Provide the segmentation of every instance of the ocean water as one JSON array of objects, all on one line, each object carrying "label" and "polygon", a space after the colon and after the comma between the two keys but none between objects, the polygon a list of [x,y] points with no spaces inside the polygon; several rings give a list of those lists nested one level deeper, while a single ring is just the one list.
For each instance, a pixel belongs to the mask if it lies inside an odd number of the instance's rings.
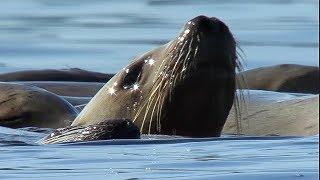
[{"label": "ocean water", "polygon": [[45,68],[63,68],[78,67],[101,72],[117,72],[127,64],[134,57],[167,42],[175,37],[186,22],[197,15],[215,16],[224,21],[230,28],[243,51],[246,67],[251,68],[282,63],[294,63],[310,65],[319,65],[317,60],[319,56],[318,50],[319,2],[315,0],[246,0],[242,1],[230,0],[106,0],[1,0],[0,5],[0,72],[11,71],[18,69]]},{"label": "ocean water", "polygon": [[[318,144],[319,138],[315,136],[307,137],[229,137],[198,139],[176,138],[161,136],[151,136],[141,140],[121,140],[78,143],[63,145],[33,145],[21,143],[21,136],[14,141],[0,143],[0,178],[5,179],[85,179],[91,178],[96,179],[238,179],[280,179],[284,180],[299,179],[318,179]],[[24,138],[28,135],[29,139],[36,138],[37,134],[24,132]],[[0,132],[0,137],[4,135]],[[4,128],[0,129],[5,132]]]},{"label": "ocean water", "polygon": [[[215,16],[224,21],[230,28],[240,45],[246,69],[283,63],[292,63],[318,66],[319,1],[313,0],[193,0],[27,0],[0,0],[0,73],[26,69],[59,68],[77,67],[100,72],[113,73],[121,69],[134,57],[167,42],[174,37],[188,20],[198,15]],[[0,179],[141,179],[285,179],[318,179],[319,161],[319,136],[301,137],[241,137],[226,135],[220,138],[190,138],[159,136],[145,136],[140,140],[116,140],[56,145],[40,145],[35,143],[46,134],[48,130],[27,128],[16,130],[0,127]],[[285,100],[302,97],[307,95],[252,91],[251,95],[264,102]]]}]

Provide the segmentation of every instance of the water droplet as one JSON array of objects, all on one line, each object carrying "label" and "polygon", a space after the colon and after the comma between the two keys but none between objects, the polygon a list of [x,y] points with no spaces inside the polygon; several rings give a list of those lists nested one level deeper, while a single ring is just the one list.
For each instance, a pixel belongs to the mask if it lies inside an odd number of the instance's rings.
[{"label": "water droplet", "polygon": [[195,22],[190,21],[186,24],[196,25],[193,23]]},{"label": "water droplet", "polygon": [[87,131],[83,131],[82,134],[85,135],[89,134],[91,132]]},{"label": "water droplet", "polygon": [[116,90],[112,87],[108,89],[109,94],[114,95],[116,91],[114,91]]},{"label": "water droplet", "polygon": [[134,91],[139,89],[139,84],[135,83],[137,84],[134,84],[132,90]]},{"label": "water droplet", "polygon": [[138,102],[136,102],[138,101],[134,102],[133,106],[135,107],[138,106]]},{"label": "water droplet", "polygon": [[149,65],[153,65],[155,61],[154,59],[149,59],[148,62]]},{"label": "water droplet", "polygon": [[297,177],[304,177],[304,175],[299,173],[300,174],[296,174]]}]

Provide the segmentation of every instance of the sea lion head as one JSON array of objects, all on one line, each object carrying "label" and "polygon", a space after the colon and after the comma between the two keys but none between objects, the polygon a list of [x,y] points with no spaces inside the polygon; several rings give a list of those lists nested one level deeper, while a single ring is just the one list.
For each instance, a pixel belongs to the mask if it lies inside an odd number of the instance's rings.
[{"label": "sea lion head", "polygon": [[235,91],[235,72],[237,65],[236,43],[229,29],[223,22],[216,18],[211,18],[204,16],[199,16],[186,23],[177,37],[168,43],[160,47],[146,53],[139,57],[118,73],[100,90],[79,115],[72,124],[72,126],[92,125],[108,119],[118,119],[122,118],[131,119],[140,129],[141,133],[161,134],[191,136],[196,137],[215,136],[219,136],[233,103]]}]

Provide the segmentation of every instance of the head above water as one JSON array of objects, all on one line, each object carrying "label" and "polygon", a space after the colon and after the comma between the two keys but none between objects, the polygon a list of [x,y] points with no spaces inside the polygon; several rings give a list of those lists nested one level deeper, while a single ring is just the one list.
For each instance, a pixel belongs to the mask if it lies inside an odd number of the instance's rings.
[{"label": "head above water", "polygon": [[96,124],[107,119],[115,119],[124,118],[131,119],[140,129],[141,133],[178,135],[198,137],[213,136],[219,136],[233,103],[235,91],[235,72],[237,65],[236,43],[229,29],[223,22],[216,18],[209,18],[205,16],[199,16],[186,23],[176,38],[164,45],[148,52],[137,58],[121,71],[116,74],[95,96],[78,116],[72,124],[72,126]]}]

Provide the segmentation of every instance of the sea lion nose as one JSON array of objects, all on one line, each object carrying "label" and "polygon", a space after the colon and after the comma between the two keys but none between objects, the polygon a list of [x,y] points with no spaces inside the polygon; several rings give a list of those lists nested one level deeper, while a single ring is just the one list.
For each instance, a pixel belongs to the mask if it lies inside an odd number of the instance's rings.
[{"label": "sea lion nose", "polygon": [[210,32],[211,33],[218,33],[222,31],[223,31],[223,24],[219,19],[212,17],[214,18],[210,18],[202,15],[200,16],[198,16],[191,20],[192,23],[197,27],[200,32],[206,33]]}]

